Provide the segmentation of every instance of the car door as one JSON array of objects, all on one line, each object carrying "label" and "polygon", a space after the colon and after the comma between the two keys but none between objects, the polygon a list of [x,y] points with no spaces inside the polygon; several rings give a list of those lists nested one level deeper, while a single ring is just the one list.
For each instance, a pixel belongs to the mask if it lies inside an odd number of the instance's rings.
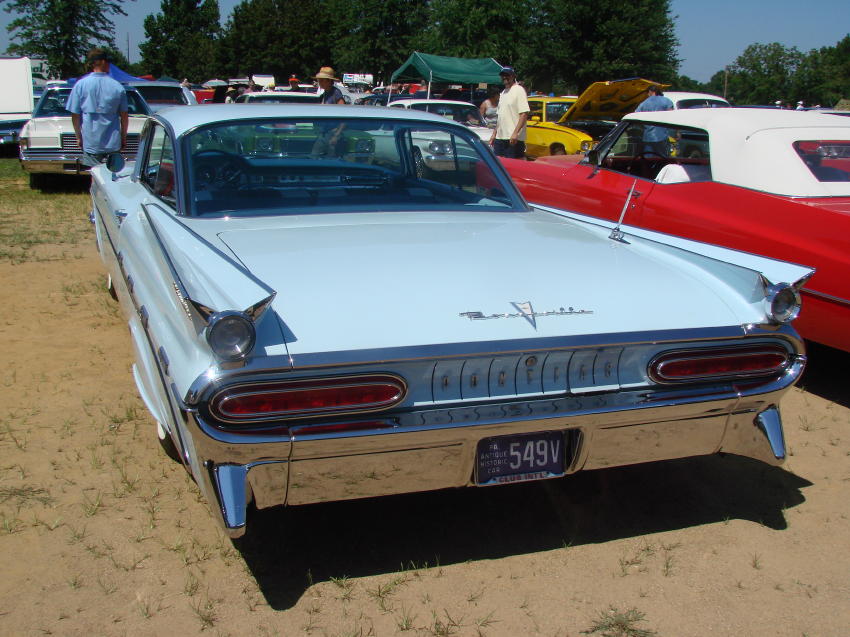
[{"label": "car door", "polygon": [[[568,187],[573,204],[564,207],[594,216],[616,221],[623,215],[623,223],[639,225],[644,201],[649,197],[655,185],[655,181],[647,177],[641,169],[639,131],[627,124],[622,124],[597,148],[599,164],[595,165],[586,160],[575,166],[559,184]],[[625,209],[627,197],[630,203]]]},{"label": "car door", "polygon": [[541,125],[545,119],[543,101],[530,99],[528,101],[530,110],[526,127],[526,154],[533,157],[537,157],[549,154],[546,136],[546,129],[541,127]]}]

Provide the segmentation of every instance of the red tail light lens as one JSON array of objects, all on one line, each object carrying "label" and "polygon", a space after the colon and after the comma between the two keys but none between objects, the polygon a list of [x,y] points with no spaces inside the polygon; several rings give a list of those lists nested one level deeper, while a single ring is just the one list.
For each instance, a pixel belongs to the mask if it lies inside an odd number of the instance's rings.
[{"label": "red tail light lens", "polygon": [[655,358],[649,365],[648,372],[651,379],[660,383],[670,383],[679,382],[778,375],[786,369],[790,362],[789,353],[781,346],[766,345],[745,347],[692,350],[683,350],[665,353]]},{"label": "red tail light lens", "polygon": [[402,400],[406,392],[405,383],[397,377],[385,375],[376,375],[322,379],[311,379],[269,383],[250,384],[227,388],[215,395],[209,406],[215,416],[226,421],[246,421],[299,416],[309,416],[383,409],[396,404]]}]

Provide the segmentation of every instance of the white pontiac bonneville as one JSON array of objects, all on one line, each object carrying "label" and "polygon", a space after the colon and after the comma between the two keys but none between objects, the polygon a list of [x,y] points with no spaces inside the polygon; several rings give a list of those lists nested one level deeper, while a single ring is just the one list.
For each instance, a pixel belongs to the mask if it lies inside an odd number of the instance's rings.
[{"label": "white pontiac bonneville", "polygon": [[[244,533],[251,508],[297,505],[419,491],[565,477],[578,471],[721,452],[735,453],[779,465],[785,454],[778,400],[800,375],[805,361],[801,342],[789,323],[799,310],[799,290],[810,269],[525,203],[489,148],[467,127],[434,115],[399,108],[230,105],[162,109],[145,123],[136,162],[113,175],[102,165],[92,170],[93,215],[99,250],[127,319],[136,354],[133,375],[166,449],[190,471],[221,524],[234,538]],[[447,165],[426,173],[416,170],[416,140],[433,134],[446,140]]]}]

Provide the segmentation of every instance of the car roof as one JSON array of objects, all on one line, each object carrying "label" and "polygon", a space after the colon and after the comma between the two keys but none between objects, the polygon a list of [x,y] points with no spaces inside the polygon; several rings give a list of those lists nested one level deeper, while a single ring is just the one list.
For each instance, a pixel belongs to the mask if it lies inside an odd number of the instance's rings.
[{"label": "car roof", "polygon": [[568,103],[575,102],[578,98],[578,96],[542,96],[538,95],[532,96],[531,95],[526,99],[535,101],[552,102],[563,102]]},{"label": "car roof", "polygon": [[131,80],[133,81],[122,82],[125,84],[136,87],[144,86],[173,87],[182,88],[181,84],[177,82],[166,81],[162,80]]},{"label": "car roof", "polygon": [[433,98],[431,99],[412,98],[410,99],[401,99],[392,101],[391,104],[395,105],[402,104],[400,105],[411,106],[417,104],[430,104],[471,106],[477,108],[475,105],[469,102],[454,100],[445,100]]},{"label": "car roof", "polygon": [[728,103],[726,99],[720,96],[705,93],[695,92],[667,91],[664,91],[664,95],[673,101],[687,99],[709,99]]},{"label": "car roof", "polygon": [[850,182],[819,182],[805,165],[792,146],[795,141],[808,140],[823,140],[850,141],[850,127],[846,118],[834,115],[783,109],[704,108],[667,111],[633,113],[624,117],[624,121],[646,121],[674,126],[686,126],[705,130],[709,133],[712,179],[716,181],[786,196],[814,197],[825,196],[850,196]]},{"label": "car roof", "polygon": [[193,129],[208,124],[241,120],[252,120],[260,118],[314,118],[318,116],[332,118],[351,118],[426,121],[455,126],[463,130],[468,129],[441,116],[421,111],[397,108],[393,109],[381,106],[321,105],[292,103],[294,104],[211,104],[171,107],[164,108],[155,114],[155,118],[169,124],[176,135],[180,136]]}]

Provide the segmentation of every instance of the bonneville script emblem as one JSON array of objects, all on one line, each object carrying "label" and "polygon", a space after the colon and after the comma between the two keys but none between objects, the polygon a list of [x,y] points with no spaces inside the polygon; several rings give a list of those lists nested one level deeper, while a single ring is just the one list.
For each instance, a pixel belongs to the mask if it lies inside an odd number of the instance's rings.
[{"label": "bonneville script emblem", "polygon": [[577,310],[572,307],[561,307],[557,310],[552,310],[540,312],[535,312],[529,300],[524,302],[511,302],[511,305],[519,311],[515,313],[497,313],[486,315],[482,312],[478,311],[471,311],[460,313],[459,316],[468,318],[471,320],[483,320],[507,318],[525,318],[532,326],[536,330],[536,317],[572,315],[583,314],[592,314],[594,311],[582,309]]}]

